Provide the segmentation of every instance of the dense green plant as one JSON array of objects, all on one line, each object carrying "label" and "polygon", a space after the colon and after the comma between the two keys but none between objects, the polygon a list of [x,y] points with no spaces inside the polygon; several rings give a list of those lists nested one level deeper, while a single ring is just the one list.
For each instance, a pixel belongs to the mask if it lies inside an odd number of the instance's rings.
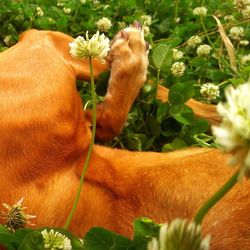
[{"label": "dense green plant", "polygon": [[[105,1],[75,0],[0,0],[0,52],[17,43],[20,32],[31,28],[57,30],[75,36],[83,34],[88,30],[91,35],[98,29],[97,22],[104,17],[109,18],[112,25],[104,31],[111,39],[121,28],[130,24],[135,20],[140,20],[145,27],[146,39],[150,44],[151,48],[149,56],[148,81],[143,88],[130,113],[122,133],[106,145],[143,151],[150,150],[164,152],[193,145],[208,147],[215,147],[208,123],[204,120],[195,117],[192,110],[184,104],[192,97],[200,101],[215,104],[224,99],[223,90],[229,84],[238,85],[247,81],[250,70],[250,59],[248,41],[250,40],[249,15],[237,6],[232,1],[204,0],[191,1],[187,0],[126,0],[122,1],[114,0]],[[54,229],[69,238],[73,249],[146,249],[148,242],[159,234],[159,226],[146,219],[135,220],[135,233],[133,241],[101,228],[92,228],[84,238],[84,247],[81,241],[64,229]],[[44,249],[42,234],[43,229],[34,230],[28,229],[17,229],[14,234],[1,225],[0,230],[0,242],[4,243],[9,249]],[[156,90],[158,83],[170,88],[169,97],[169,102],[162,102],[156,99]],[[98,100],[102,100],[107,85],[108,73],[104,73],[97,81]],[[84,82],[78,82],[77,86],[80,94],[85,102],[90,99],[90,92]],[[220,94],[210,95],[206,93],[207,83],[211,83],[218,88]],[[207,13],[202,10],[193,10],[202,6],[207,9]],[[145,15],[151,16],[152,20],[145,19]],[[193,36],[198,36],[198,38],[189,40]]]}]

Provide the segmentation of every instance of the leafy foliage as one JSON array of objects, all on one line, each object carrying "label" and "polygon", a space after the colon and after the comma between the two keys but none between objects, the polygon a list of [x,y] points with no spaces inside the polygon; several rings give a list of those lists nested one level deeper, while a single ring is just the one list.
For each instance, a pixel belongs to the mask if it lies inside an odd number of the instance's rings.
[{"label": "leafy foliage", "polygon": [[[79,35],[88,30],[90,34],[95,33],[97,28],[96,23],[101,17],[108,17],[112,22],[112,28],[106,32],[111,39],[124,25],[128,25],[135,20],[141,20],[142,15],[148,15],[152,17],[149,34],[145,36],[151,47],[149,58],[148,81],[143,88],[132,109],[128,116],[128,120],[121,134],[106,145],[134,150],[144,151],[151,150],[164,152],[195,145],[210,147],[214,146],[213,138],[210,134],[208,122],[197,118],[189,107],[185,103],[191,98],[206,102],[200,91],[202,85],[206,83],[212,83],[220,87],[220,97],[208,101],[215,104],[223,98],[223,89],[229,84],[238,85],[248,80],[250,70],[249,59],[249,46],[244,46],[241,40],[250,41],[249,17],[244,16],[239,9],[235,8],[231,0],[223,1],[213,0],[197,1],[181,0],[177,1],[167,0],[125,0],[121,1],[115,0],[97,1],[85,0],[0,0],[0,52],[17,43],[20,33],[30,28],[56,30],[75,36]],[[158,235],[159,226],[146,219],[138,219],[134,223],[135,233],[133,241],[102,228],[94,228],[89,231],[84,238],[84,245],[74,236],[67,231],[60,229],[54,229],[64,234],[70,239],[73,249],[145,249],[149,240]],[[42,230],[20,229],[11,234],[4,226],[0,226],[0,242],[10,249],[44,249],[41,233]],[[101,101],[107,86],[108,73],[104,73],[98,80],[97,84],[98,100]],[[155,98],[158,83],[169,88],[169,102],[163,102]],[[171,69],[174,62],[183,62],[186,66],[183,75],[175,77]],[[89,99],[90,95],[85,83],[77,82],[79,92],[86,103]],[[230,33],[230,28],[242,25],[245,34],[239,39],[235,39]],[[197,55],[197,47],[201,44],[208,44],[213,50],[205,56]],[[208,9],[208,14],[204,17],[193,15],[193,9],[202,5]],[[201,43],[194,46],[190,45],[188,41],[194,35],[201,37]],[[172,49],[177,49],[184,54],[177,59]],[[229,46],[228,37],[234,47],[235,51]],[[233,55],[236,58],[232,68]],[[216,21],[211,15],[217,16]]]}]

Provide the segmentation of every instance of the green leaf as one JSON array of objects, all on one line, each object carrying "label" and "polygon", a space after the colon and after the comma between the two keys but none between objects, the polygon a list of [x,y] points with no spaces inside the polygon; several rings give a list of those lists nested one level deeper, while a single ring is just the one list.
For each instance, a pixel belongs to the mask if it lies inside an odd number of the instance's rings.
[{"label": "green leaf", "polygon": [[98,227],[94,227],[88,231],[83,240],[84,242],[84,250],[127,250],[131,244],[131,241],[127,238],[121,235],[115,233],[103,228]]},{"label": "green leaf", "polygon": [[172,143],[168,143],[163,146],[162,148],[162,152],[166,152],[174,150],[183,148],[187,146],[185,142],[186,141],[184,141],[181,139],[177,138],[173,140]]},{"label": "green leaf", "polygon": [[161,122],[166,119],[169,112],[169,104],[167,103],[160,103],[157,109],[157,115],[156,113],[158,121]]},{"label": "green leaf", "polygon": [[156,68],[160,70],[161,69],[164,67],[168,67],[171,65],[172,61],[172,51],[170,46],[163,44],[158,44],[153,50],[153,54],[152,56],[153,62]]},{"label": "green leaf", "polygon": [[[173,117],[179,122],[185,125],[191,125],[193,121],[194,116],[193,113],[192,109],[185,105],[183,105],[181,110],[179,111],[181,112],[176,113],[175,106],[171,107],[170,109],[170,113],[172,116]],[[177,107],[179,107],[178,105]]]},{"label": "green leaf", "polygon": [[147,249],[147,245],[150,240],[154,237],[158,237],[160,225],[155,223],[151,220],[147,218],[139,218],[134,221],[134,230],[133,247],[136,249]]},{"label": "green leaf", "polygon": [[194,93],[195,93],[193,85],[190,83],[184,82],[180,82],[171,86],[169,90],[169,102],[172,104],[179,104],[184,103],[193,97]]},{"label": "green leaf", "polygon": [[156,117],[152,116],[147,116],[145,120],[146,123],[149,130],[151,134],[152,135],[156,137],[158,137],[160,135],[161,131],[161,125],[159,121],[158,121]]},{"label": "green leaf", "polygon": [[205,119],[200,119],[196,118],[195,120],[194,118],[192,125],[189,129],[189,133],[192,134],[198,134],[206,132],[209,128],[209,124],[208,121],[204,120]]}]

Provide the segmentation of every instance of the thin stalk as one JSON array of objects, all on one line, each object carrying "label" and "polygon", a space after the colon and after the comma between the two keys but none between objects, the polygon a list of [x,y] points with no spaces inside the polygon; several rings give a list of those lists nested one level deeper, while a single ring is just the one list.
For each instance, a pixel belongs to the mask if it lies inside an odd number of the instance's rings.
[{"label": "thin stalk", "polygon": [[94,81],[93,67],[92,63],[92,59],[93,58],[89,57],[89,62],[91,81],[91,86],[92,106],[92,136],[91,140],[87,154],[86,158],[81,175],[80,182],[77,191],[76,197],[74,201],[73,206],[69,215],[64,226],[64,229],[67,229],[69,226],[71,222],[77,207],[78,201],[79,203],[80,196],[82,189],[84,181],[85,176],[89,165],[90,159],[93,149],[95,139],[96,129],[96,97]]},{"label": "thin stalk", "polygon": [[239,172],[240,171],[237,171],[219,190],[205,203],[203,204],[196,214],[194,218],[194,222],[197,224],[201,224],[205,216],[213,206],[229,192],[233,186],[237,183]]}]

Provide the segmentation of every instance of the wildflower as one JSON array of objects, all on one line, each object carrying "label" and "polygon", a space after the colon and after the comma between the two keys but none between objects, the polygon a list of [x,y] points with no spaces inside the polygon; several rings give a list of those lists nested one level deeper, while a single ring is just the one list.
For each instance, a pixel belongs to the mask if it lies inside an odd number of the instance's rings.
[{"label": "wildflower", "polygon": [[11,206],[7,204],[3,203],[3,207],[8,211],[2,211],[0,215],[0,217],[4,220],[5,224],[4,222],[5,225],[10,231],[15,232],[16,229],[25,227],[26,224],[30,225],[34,225],[28,220],[34,218],[37,216],[30,215],[25,213],[24,210],[27,208],[22,206],[23,198],[16,203]]},{"label": "wildflower", "polygon": [[64,235],[58,232],[55,232],[52,228],[48,233],[46,229],[44,229],[41,233],[43,238],[44,246],[45,249],[55,250],[59,249],[66,250],[71,250],[72,248],[70,239],[68,238]]},{"label": "wildflower", "polygon": [[80,3],[85,4],[86,2],[86,0],[80,0]]},{"label": "wildflower", "polygon": [[198,16],[205,17],[207,14],[207,8],[203,7],[198,7],[193,10],[193,14]]},{"label": "wildflower", "polygon": [[201,86],[200,92],[203,98],[208,102],[210,102],[214,100],[218,97],[220,96],[220,94],[219,87],[216,85],[212,83],[206,83]]},{"label": "wildflower", "polygon": [[181,18],[178,17],[174,18],[174,22],[177,23],[181,22],[180,21],[180,19]]},{"label": "wildflower", "polygon": [[183,52],[177,49],[172,49],[173,55],[173,59],[175,60],[179,60],[184,57],[182,56],[184,55]]},{"label": "wildflower", "polygon": [[150,26],[152,24],[152,20],[151,16],[147,15],[142,15],[140,18],[140,22],[142,25],[143,26]]},{"label": "wildflower", "polygon": [[227,21],[234,21],[235,19],[233,15],[226,15],[225,17],[224,15],[224,20]]},{"label": "wildflower", "polygon": [[199,44],[203,41],[202,40],[199,36],[196,35],[191,37],[187,40],[187,45],[191,47],[192,48],[197,47],[195,46]]},{"label": "wildflower", "polygon": [[74,41],[69,44],[70,48],[70,52],[72,56],[79,58],[83,58],[96,57],[102,59],[107,56],[107,54],[110,48],[109,47],[109,39],[103,34],[99,35],[99,31],[96,32],[90,40],[88,36],[88,31],[86,34],[86,40],[84,37],[78,36]]},{"label": "wildflower", "polygon": [[179,77],[183,75],[186,68],[185,64],[182,62],[175,62],[171,67],[171,71],[173,75]]},{"label": "wildflower", "polygon": [[99,19],[97,23],[98,30],[105,32],[106,32],[111,28],[112,24],[110,20],[108,18],[104,17],[100,19]]},{"label": "wildflower", "polygon": [[59,7],[63,7],[64,5],[64,3],[62,2],[57,2],[57,6]]},{"label": "wildflower", "polygon": [[48,20],[50,23],[55,23],[55,20],[53,18],[49,17]]},{"label": "wildflower", "polygon": [[243,66],[244,65],[247,64],[250,60],[250,54],[246,55],[245,55],[241,58],[241,62]]},{"label": "wildflower", "polygon": [[235,26],[237,27],[232,27],[229,32],[229,36],[234,40],[240,40],[243,35],[244,37],[244,31],[243,27],[239,26]]},{"label": "wildflower", "polygon": [[249,17],[250,13],[250,0],[234,0],[233,3],[234,7],[240,12],[242,13],[244,17]]},{"label": "wildflower", "polygon": [[147,26],[142,26],[142,27],[144,34],[145,37],[149,35],[150,33],[150,28]]},{"label": "wildflower", "polygon": [[126,23],[124,22],[118,22],[118,25],[119,29],[124,29],[126,27]]},{"label": "wildflower", "polygon": [[11,35],[7,35],[3,40],[4,42],[7,46],[11,46],[13,44],[12,40],[12,36]]},{"label": "wildflower", "polygon": [[65,14],[70,14],[71,12],[71,8],[68,8],[64,7],[63,10]]},{"label": "wildflower", "polygon": [[210,52],[212,50],[211,46],[210,46],[206,44],[202,45],[201,45],[197,48],[196,52],[198,56],[207,56]]},{"label": "wildflower", "polygon": [[159,241],[155,238],[149,242],[148,246],[148,250],[159,250],[178,249],[201,250],[209,250],[209,245],[210,237],[206,236],[203,240],[202,236],[201,229],[200,225],[197,225],[193,222],[188,223],[188,220],[179,219],[175,219],[169,224],[163,224],[160,229]]},{"label": "wildflower", "polygon": [[217,112],[221,115],[222,119],[222,123],[218,126],[212,127],[212,131],[216,138],[216,142],[221,148],[223,150],[234,154],[230,161],[230,165],[240,165],[240,170],[238,180],[242,180],[245,175],[248,179],[250,175],[250,120],[250,100],[249,96],[250,90],[250,83],[245,83],[235,88],[231,86],[227,87],[225,91],[226,103],[219,103],[217,106]]},{"label": "wildflower", "polygon": [[249,45],[249,41],[247,40],[242,40],[238,43],[240,43],[240,45],[247,46]]},{"label": "wildflower", "polygon": [[36,10],[36,14],[39,16],[44,16],[44,14],[43,10],[39,7],[37,7]]}]

